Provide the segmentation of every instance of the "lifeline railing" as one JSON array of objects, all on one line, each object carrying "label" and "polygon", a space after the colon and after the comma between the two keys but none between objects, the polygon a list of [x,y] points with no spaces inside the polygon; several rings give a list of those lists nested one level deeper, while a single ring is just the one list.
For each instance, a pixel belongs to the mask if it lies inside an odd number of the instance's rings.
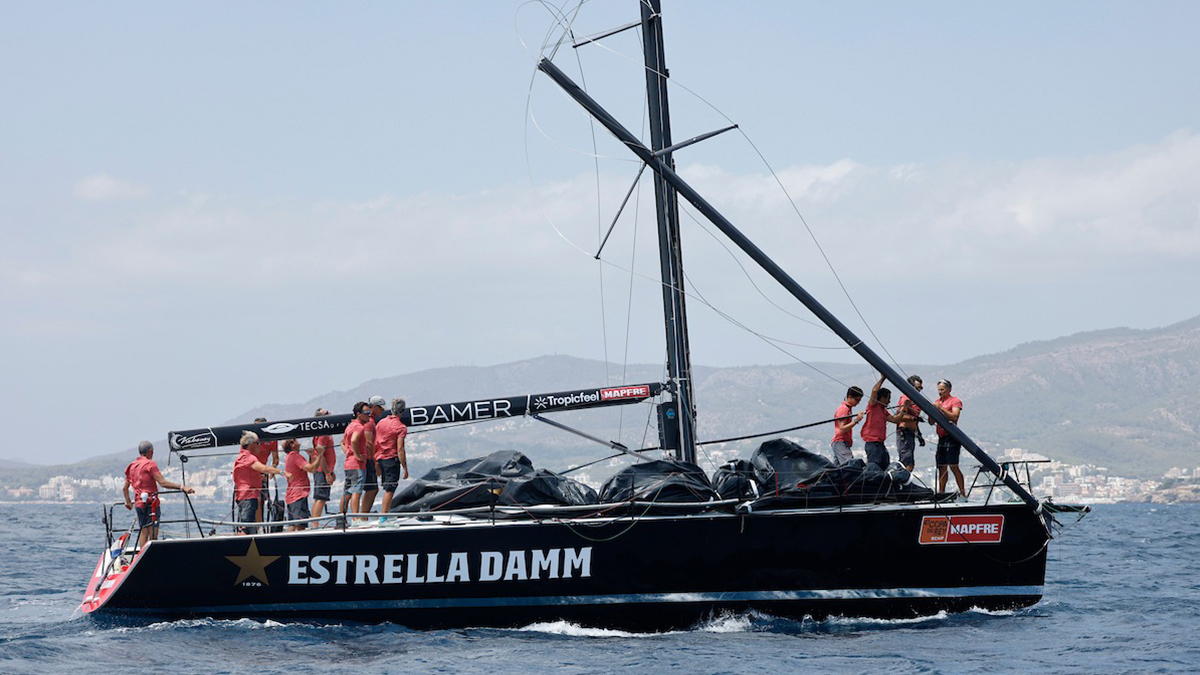
[{"label": "lifeline railing", "polygon": [[[1001,491],[1007,490],[1002,481],[1006,475],[1013,476],[1018,483],[1023,483],[1031,494],[1033,490],[1031,464],[1040,464],[1051,463],[1051,459],[1029,459],[1027,460],[1011,460],[998,462],[1001,468],[1001,474],[993,474],[982,465],[978,466],[976,473],[967,492],[968,498],[976,487],[988,490],[983,505],[989,504],[998,487]],[[980,477],[987,471],[988,475],[981,484]],[[1025,474],[1024,481],[1021,480],[1020,472],[1023,467]]]}]

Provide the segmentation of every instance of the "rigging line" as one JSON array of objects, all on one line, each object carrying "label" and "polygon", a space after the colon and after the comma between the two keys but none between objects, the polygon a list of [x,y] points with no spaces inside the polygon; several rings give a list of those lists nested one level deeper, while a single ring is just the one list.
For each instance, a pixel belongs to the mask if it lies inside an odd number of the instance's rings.
[{"label": "rigging line", "polygon": [[[681,210],[698,226],[724,249],[732,260],[737,264],[747,279],[758,293],[762,297],[779,310],[798,320],[833,334],[834,331],[822,323],[805,318],[791,312],[768,297],[762,289],[755,282],[749,272],[738,257],[722,238],[713,232],[684,205]],[[840,349],[845,347],[837,347]]]},{"label": "rigging line", "polygon": [[[702,295],[697,295],[700,302],[711,309],[721,317],[732,324],[757,337],[766,344],[788,356],[793,360],[820,374],[830,380],[844,386],[849,386],[844,382],[818,368],[814,365],[802,359],[780,346],[781,340],[776,340],[760,333],[748,327],[708,302]],[[684,276],[692,290],[699,294],[696,284],[690,278],[685,271]]]},{"label": "rigging line", "polygon": [[853,417],[854,415],[836,417],[816,422],[813,422],[789,428],[743,436],[711,440],[700,442],[697,445],[707,445],[740,441],[789,432],[809,428],[820,426]]},{"label": "rigging line", "polygon": [[[804,225],[810,236],[855,312],[876,342],[901,374],[907,375],[864,317],[830,260],[778,175],[757,146],[739,125],[738,130],[766,167],[784,194],[792,208]],[[668,78],[670,83],[689,93],[731,124],[736,123],[718,107],[676,78]],[[618,57],[639,65],[645,70],[649,70],[666,79],[664,74],[622,53],[612,49],[599,41],[594,44]]]},{"label": "rigging line", "polygon": [[[597,214],[597,230],[598,240],[602,240],[604,231],[603,216],[600,206],[602,201],[601,179],[595,119],[589,116],[589,128],[592,145],[595,179]],[[605,370],[605,382],[610,382],[611,374],[609,370],[609,355],[607,329],[607,309],[605,297],[604,266],[598,266],[601,328]],[[581,50],[575,49],[574,54],[580,73],[581,88],[587,92],[586,75],[582,61]],[[574,32],[573,28],[569,27],[567,34],[571,35],[573,40]],[[581,2],[575,14],[582,8]]]},{"label": "rigging line", "polygon": [[[638,179],[634,201],[634,219],[629,267],[631,272],[629,277],[628,286],[624,343],[621,380],[623,386],[628,380],[629,351],[631,339],[633,296],[635,285],[635,278],[632,271],[636,265],[637,253],[637,243],[640,221],[638,211],[640,204],[641,187],[642,183]],[[619,412],[619,421],[618,438],[620,438],[623,431],[624,409]]]},{"label": "rigging line", "polygon": [[[699,302],[701,302],[715,311],[720,315],[752,333],[769,345],[785,354],[794,360],[819,373],[832,381],[842,383],[837,379],[822,371],[811,364],[795,356],[774,342],[769,338],[759,333],[753,331],[743,325],[739,324],[730,317],[714,307],[701,297]],[[536,79],[536,70],[531,77],[529,89],[526,102],[526,111],[529,118],[533,120],[535,128],[549,140],[557,144],[557,142],[546,134],[541,128],[532,112],[531,104],[532,98],[533,83]],[[685,85],[676,82],[677,85],[694,96],[705,104],[718,114],[731,123],[734,121],[717,108],[717,107],[689,88]],[[543,208],[543,214],[547,219],[551,226],[559,236],[567,243],[581,253],[588,255],[590,254],[570,240],[555,224],[552,218],[550,218]],[[766,162],[765,158],[749,138],[745,131],[738,128],[744,138],[758,154],[760,158],[771,172],[782,189],[783,189],[782,183],[770,165]],[[529,155],[528,134],[528,125],[526,128],[526,142],[525,144],[527,169],[531,184],[533,183],[531,159]],[[802,221],[809,230],[810,235],[815,240],[815,236],[802,217],[790,196],[784,188],[785,197],[787,196],[794,209],[801,218]],[[630,58],[609,48],[601,43],[593,43],[614,54],[632,62]],[[694,297],[692,293],[682,289],[674,289],[689,297]],[[641,276],[649,278],[636,272],[631,266],[629,270],[632,276]],[[603,259],[600,262],[613,265],[619,268],[620,266]],[[566,37],[565,31],[563,35],[560,39],[558,45],[562,44]],[[654,70],[649,68],[644,63],[640,65],[645,70]],[[657,284],[668,285],[667,283],[661,280],[657,280]],[[569,25],[566,28],[567,31],[571,30]],[[578,11],[578,7],[575,14],[577,17]],[[844,286],[842,291],[846,292]],[[875,340],[879,341],[877,335]],[[860,311],[859,316],[862,318]],[[542,3],[544,7],[546,3]],[[841,282],[839,277],[839,285]],[[661,76],[663,74],[657,73]],[[836,277],[836,270],[834,272]],[[566,147],[559,144],[562,147]],[[891,356],[889,352],[889,358]],[[824,255],[823,249],[822,254]],[[830,266],[832,271],[832,266]],[[684,276],[686,277],[686,272]],[[851,298],[852,305],[853,302]],[[856,306],[856,311],[858,311]],[[885,352],[887,351],[885,347]]]},{"label": "rigging line", "polygon": [[618,453],[566,469],[558,472],[561,475],[565,475],[602,462],[625,456],[625,453]]},{"label": "rigging line", "polygon": [[[542,46],[534,59],[534,63],[546,55],[546,49],[551,49],[550,59],[573,32],[573,23],[584,3],[580,1],[569,20],[563,10],[543,0],[531,0],[525,4],[533,4],[541,7],[553,18],[553,24],[547,30]],[[624,156],[618,157],[589,153],[560,143],[542,128],[532,110],[531,102],[534,85],[537,80],[538,71],[534,67],[531,77],[526,99],[526,117],[533,121],[534,126],[546,140],[566,151],[586,156],[590,156],[617,161],[629,162],[634,161]],[[563,31],[557,41],[551,42],[550,37],[560,26]],[[526,52],[532,55],[532,49],[518,34],[518,38]],[[528,127],[525,134],[527,165],[529,165],[528,150]]]},{"label": "rigging line", "polygon": [[[628,374],[629,352],[632,321],[632,313],[635,278],[632,270],[636,268],[638,235],[640,228],[640,200],[642,184],[640,178],[646,166],[644,162],[639,169],[638,179],[635,179],[636,193],[634,198],[633,223],[629,269],[630,269],[629,284],[627,296],[626,323],[621,384],[627,383]],[[642,127],[641,132],[642,137],[646,135],[648,101],[643,95],[643,112],[641,116]],[[619,422],[618,439],[623,431],[624,407],[619,414]],[[641,34],[638,32],[638,40],[641,41]],[[642,446],[646,436],[644,430]]]},{"label": "rigging line", "polygon": [[855,312],[875,341],[889,358],[893,366],[903,375],[908,375],[880,339],[863,315],[822,246],[793,199],[774,169],[757,146],[743,130],[739,129],[743,137],[764,164],[783,193],[794,211],[804,226],[809,235]]}]

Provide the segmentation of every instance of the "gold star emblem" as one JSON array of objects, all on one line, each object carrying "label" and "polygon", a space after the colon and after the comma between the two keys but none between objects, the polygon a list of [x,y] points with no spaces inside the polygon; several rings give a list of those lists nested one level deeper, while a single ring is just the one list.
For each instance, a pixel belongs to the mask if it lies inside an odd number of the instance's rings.
[{"label": "gold star emblem", "polygon": [[239,567],[239,573],[234,583],[236,585],[251,577],[258,579],[265,585],[269,585],[265,568],[281,556],[266,556],[260,555],[255,540],[251,539],[247,554],[243,556],[224,556],[231,562]]}]

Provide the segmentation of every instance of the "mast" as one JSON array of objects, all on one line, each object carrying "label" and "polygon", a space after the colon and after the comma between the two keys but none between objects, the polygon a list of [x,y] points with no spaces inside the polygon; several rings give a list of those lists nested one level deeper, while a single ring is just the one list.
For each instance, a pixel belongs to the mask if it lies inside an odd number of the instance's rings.
[{"label": "mast", "polygon": [[769,274],[785,289],[900,391],[907,396],[938,425],[946,429],[962,446],[1022,500],[1040,512],[1041,506],[1035,498],[972,440],[893,368],[869,347],[711,205],[693,188],[677,174],[671,166],[636,137],[549,60],[544,58],[538,64],[538,69],[545,73],[632,152],[729,238],[737,246]]},{"label": "mast", "polygon": [[[685,301],[682,254],[679,231],[677,194],[675,188],[661,175],[656,172],[653,176],[655,192],[667,358],[668,381],[673,389],[671,400],[659,407],[660,446],[664,449],[671,450],[677,459],[695,463],[696,459],[695,412]],[[672,145],[667,87],[668,72],[665,63],[660,0],[640,0],[649,121],[652,151],[657,153]],[[667,166],[674,168],[672,153],[668,151],[659,155]]]}]

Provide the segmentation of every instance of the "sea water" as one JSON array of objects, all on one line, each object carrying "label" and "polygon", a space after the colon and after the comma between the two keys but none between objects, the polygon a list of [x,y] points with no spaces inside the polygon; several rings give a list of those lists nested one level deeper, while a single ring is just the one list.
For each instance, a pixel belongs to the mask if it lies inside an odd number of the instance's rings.
[{"label": "sea water", "polygon": [[517,629],[470,628],[419,632],[395,625],[199,619],[126,626],[107,626],[80,615],[76,609],[104,541],[98,505],[0,505],[0,674],[163,672],[263,675],[273,673],[530,673],[743,673],[759,675],[778,673],[1200,673],[1200,505],[1103,505],[1051,543],[1044,602],[1032,608],[1008,612],[975,611],[888,622],[849,617],[817,621],[792,621],[759,614],[726,615],[684,631],[643,634],[583,627],[563,622],[536,624]]}]

